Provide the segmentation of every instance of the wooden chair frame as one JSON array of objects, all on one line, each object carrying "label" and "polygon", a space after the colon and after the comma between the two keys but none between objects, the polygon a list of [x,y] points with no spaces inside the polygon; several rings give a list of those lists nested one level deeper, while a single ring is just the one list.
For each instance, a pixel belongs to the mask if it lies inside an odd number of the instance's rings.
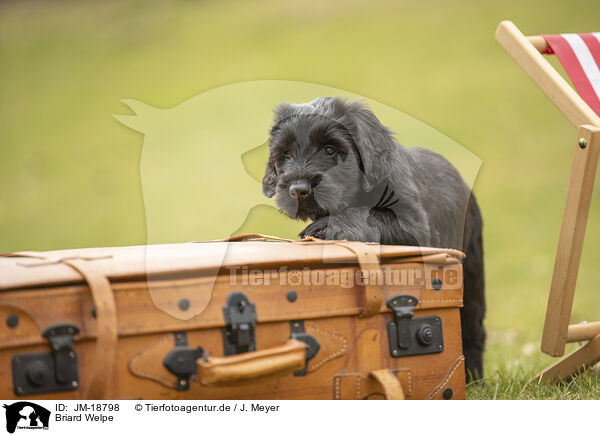
[{"label": "wooden chair frame", "polygon": [[524,36],[512,22],[503,20],[497,28],[496,39],[578,130],[577,139],[573,142],[574,156],[551,284],[541,347],[542,351],[553,356],[563,356],[567,342],[590,341],[539,374],[539,380],[560,381],[567,379],[584,367],[600,362],[600,321],[586,324],[569,325],[576,283],[600,150],[600,118],[541,54],[549,47],[542,36]]}]

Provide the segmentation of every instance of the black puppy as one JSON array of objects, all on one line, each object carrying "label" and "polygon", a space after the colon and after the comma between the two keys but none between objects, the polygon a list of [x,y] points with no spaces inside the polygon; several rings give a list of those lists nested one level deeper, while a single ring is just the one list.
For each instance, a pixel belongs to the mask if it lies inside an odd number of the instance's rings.
[{"label": "black puppy", "polygon": [[299,236],[313,236],[323,239],[366,241],[388,244],[442,247],[463,250],[467,256],[464,262],[464,306],[461,310],[463,344],[468,379],[482,378],[485,335],[483,321],[485,310],[481,215],[474,196],[455,168],[439,154],[420,148],[406,149],[396,142],[391,133],[366,106],[359,102],[348,102],[340,98],[326,97],[303,104],[282,104],[275,109],[275,121],[270,133],[270,153],[263,182],[263,192],[268,197],[274,196],[281,211],[296,219],[313,221]]}]

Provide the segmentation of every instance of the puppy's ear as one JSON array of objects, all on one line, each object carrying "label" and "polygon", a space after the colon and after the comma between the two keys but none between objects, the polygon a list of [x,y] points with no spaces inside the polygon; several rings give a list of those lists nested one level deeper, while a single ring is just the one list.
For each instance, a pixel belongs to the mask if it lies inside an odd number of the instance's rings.
[{"label": "puppy's ear", "polygon": [[267,163],[266,168],[265,174],[262,181],[262,190],[264,195],[269,198],[273,197],[276,192],[277,178],[277,174],[275,164],[270,155]]},{"label": "puppy's ear", "polygon": [[[391,166],[390,157],[393,156],[394,149],[398,147],[393,138],[390,130],[382,124],[363,102],[344,102],[345,107],[342,124],[348,129],[357,148],[364,169],[363,187],[366,191],[370,191],[376,186],[386,181],[391,173]],[[336,109],[341,109],[339,100],[336,104]]]}]

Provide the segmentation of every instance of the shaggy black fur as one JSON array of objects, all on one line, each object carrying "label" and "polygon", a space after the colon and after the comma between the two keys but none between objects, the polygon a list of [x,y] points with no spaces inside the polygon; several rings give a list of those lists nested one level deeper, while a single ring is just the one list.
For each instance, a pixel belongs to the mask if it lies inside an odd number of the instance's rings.
[{"label": "shaggy black fur", "polygon": [[263,192],[268,197],[274,196],[281,211],[296,219],[313,221],[299,236],[314,236],[323,239],[369,241],[390,244],[454,248],[465,251],[467,256],[464,262],[464,306],[461,310],[464,355],[466,359],[467,378],[482,378],[485,337],[483,322],[485,311],[481,215],[474,196],[455,168],[439,154],[420,148],[404,148],[395,141],[391,133],[364,104],[327,96],[301,105],[283,104],[275,108],[275,121],[270,133],[270,152],[263,184]]}]

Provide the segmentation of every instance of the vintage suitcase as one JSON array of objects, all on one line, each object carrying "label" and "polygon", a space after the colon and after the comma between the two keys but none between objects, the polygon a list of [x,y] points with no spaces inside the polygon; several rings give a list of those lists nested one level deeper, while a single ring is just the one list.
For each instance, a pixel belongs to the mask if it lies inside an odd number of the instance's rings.
[{"label": "vintage suitcase", "polygon": [[444,249],[391,246],[342,241],[268,241],[253,234],[233,242],[209,242],[129,247],[12,253],[0,257],[0,398],[13,399],[465,399],[465,382],[459,312],[462,302],[462,252]]}]

